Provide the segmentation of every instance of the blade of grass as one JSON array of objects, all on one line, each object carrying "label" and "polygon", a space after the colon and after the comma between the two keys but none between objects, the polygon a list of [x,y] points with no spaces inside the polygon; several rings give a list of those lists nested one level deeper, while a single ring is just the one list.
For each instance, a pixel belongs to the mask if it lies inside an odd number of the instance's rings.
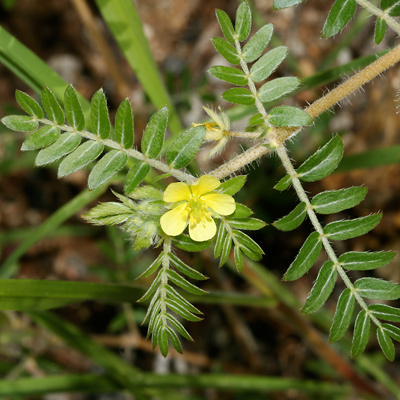
[{"label": "blade of grass", "polygon": [[5,261],[0,268],[0,278],[9,278],[15,273],[17,268],[16,265],[21,256],[33,245],[46,236],[55,231],[57,227],[61,225],[65,221],[86,205],[100,196],[106,189],[106,187],[101,187],[92,191],[86,190],[82,192],[54,213],[44,222],[37,228],[33,234],[25,238],[17,248]]},{"label": "blade of grass", "polygon": [[144,33],[141,21],[134,4],[131,0],[96,0],[97,5],[104,19],[119,45],[130,65],[136,74],[145,91],[155,106],[159,109],[167,105],[170,112],[169,125],[173,134],[178,134],[182,129],[178,116],[171,101],[164,85],[152,54],[150,48],[148,41]]}]

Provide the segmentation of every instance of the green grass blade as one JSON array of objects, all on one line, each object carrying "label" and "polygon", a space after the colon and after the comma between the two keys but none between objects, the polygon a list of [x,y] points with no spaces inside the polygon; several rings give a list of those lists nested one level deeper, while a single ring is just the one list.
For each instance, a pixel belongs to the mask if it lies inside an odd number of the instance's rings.
[{"label": "green grass blade", "polygon": [[146,36],[144,34],[141,21],[134,4],[131,0],[95,0],[104,19],[123,52],[130,65],[135,72],[144,89],[154,105],[159,109],[167,105],[170,112],[169,125],[172,132],[176,134],[183,130],[176,112],[163,83],[149,46]]},{"label": "green grass blade", "polygon": [[17,248],[6,260],[0,267],[0,278],[10,278],[14,273],[16,264],[20,258],[29,248],[51,232],[55,231],[57,227],[61,225],[65,221],[86,205],[100,196],[106,189],[105,186],[91,191],[85,190],[55,212],[44,222],[39,226],[37,228],[33,234],[25,238],[21,244]]}]

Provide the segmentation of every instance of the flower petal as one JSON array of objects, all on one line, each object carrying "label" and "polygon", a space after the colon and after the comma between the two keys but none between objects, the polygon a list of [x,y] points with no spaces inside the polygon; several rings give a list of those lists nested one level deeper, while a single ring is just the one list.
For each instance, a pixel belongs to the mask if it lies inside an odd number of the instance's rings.
[{"label": "flower petal", "polygon": [[216,189],[220,186],[220,181],[216,178],[212,176],[208,175],[203,175],[193,184],[191,186],[191,190],[193,194],[194,195],[198,197],[206,193],[208,193]]},{"label": "flower petal", "polygon": [[183,203],[174,208],[163,215],[160,220],[162,230],[168,235],[172,236],[176,236],[181,234],[184,230],[188,221],[189,213],[187,209],[187,203]]},{"label": "flower petal", "polygon": [[236,205],[233,197],[229,195],[217,193],[210,193],[202,196],[201,199],[204,204],[220,215],[229,215],[233,213],[236,209]]},{"label": "flower petal", "polygon": [[195,241],[206,241],[211,239],[215,236],[216,232],[216,225],[213,219],[209,216],[205,216],[200,222],[196,223],[189,223],[189,236]]},{"label": "flower petal", "polygon": [[176,182],[178,183],[173,183],[169,185],[166,189],[164,193],[163,200],[166,202],[177,202],[190,199],[191,195],[189,188],[189,186],[182,182]]}]

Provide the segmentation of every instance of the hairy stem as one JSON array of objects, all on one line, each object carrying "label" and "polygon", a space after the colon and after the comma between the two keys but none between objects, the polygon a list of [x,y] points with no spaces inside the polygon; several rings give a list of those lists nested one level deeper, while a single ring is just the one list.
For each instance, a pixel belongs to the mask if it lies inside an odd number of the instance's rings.
[{"label": "hairy stem", "polygon": [[56,126],[63,131],[74,132],[87,139],[93,140],[101,143],[111,148],[121,151],[125,153],[129,156],[143,162],[148,164],[152,167],[156,169],[165,173],[169,173],[177,179],[188,183],[193,183],[196,179],[195,177],[182,171],[172,168],[168,165],[160,161],[155,159],[151,159],[142,154],[141,152],[134,149],[126,149],[120,144],[112,140],[108,139],[103,139],[96,135],[90,132],[84,130],[78,131],[74,128],[67,125],[58,125],[51,121],[43,118],[37,120],[43,124]]},{"label": "hairy stem", "polygon": [[293,185],[293,186],[300,201],[305,203],[308,216],[316,232],[319,233],[322,243],[328,256],[333,263],[338,273],[342,279],[346,287],[350,289],[352,294],[362,309],[366,311],[370,318],[378,328],[382,328],[379,320],[371,314],[364,300],[359,294],[343,268],[337,258],[334,250],[328,239],[324,233],[322,227],[305,191],[304,190],[296,172],[292,164],[285,148],[283,144],[280,144],[276,150],[286,171],[290,175]]},{"label": "hairy stem", "polygon": [[169,254],[171,251],[171,238],[167,236],[164,240],[163,247],[162,273],[160,284],[160,297],[161,305],[160,312],[162,320],[162,325],[166,327],[167,325],[167,317],[166,319],[167,311],[167,304],[166,306],[167,294],[166,288],[168,285],[168,274],[167,274],[170,265]]}]

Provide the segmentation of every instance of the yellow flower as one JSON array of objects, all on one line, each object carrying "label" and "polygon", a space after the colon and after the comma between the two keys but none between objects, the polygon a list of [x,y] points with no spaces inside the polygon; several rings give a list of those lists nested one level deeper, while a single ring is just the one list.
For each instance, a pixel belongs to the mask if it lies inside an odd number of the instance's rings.
[{"label": "yellow flower", "polygon": [[209,175],[203,175],[195,183],[188,185],[182,182],[170,184],[165,190],[163,198],[164,202],[171,202],[176,203],[171,210],[165,213],[161,218],[161,227],[167,235],[174,236],[181,234],[189,222],[189,234],[192,239],[196,241],[205,241],[214,237],[216,233],[216,224],[211,216],[226,215],[231,215],[235,210],[236,206],[232,196],[215,192],[220,185],[220,181],[214,177]]}]

